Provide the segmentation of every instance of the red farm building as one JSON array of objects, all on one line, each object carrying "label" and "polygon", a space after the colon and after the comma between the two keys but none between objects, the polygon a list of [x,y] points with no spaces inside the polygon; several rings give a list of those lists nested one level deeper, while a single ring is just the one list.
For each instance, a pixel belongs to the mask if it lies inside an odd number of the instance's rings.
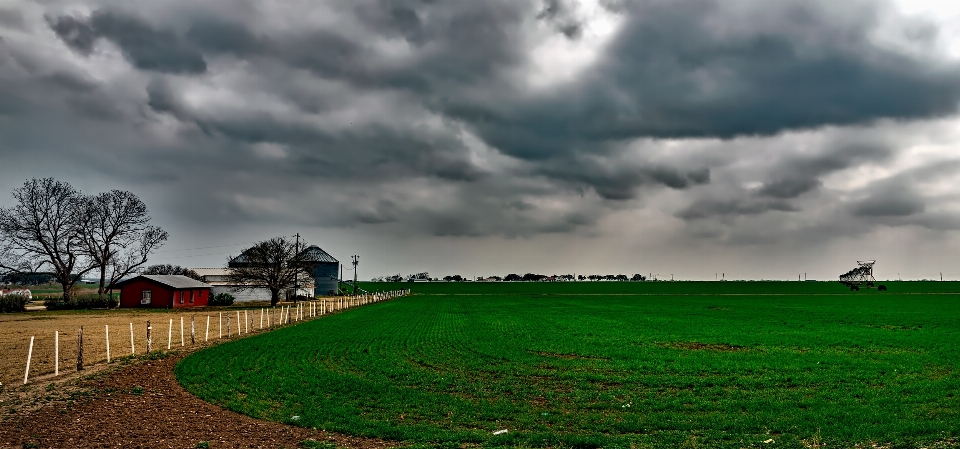
[{"label": "red farm building", "polygon": [[140,275],[114,284],[121,292],[119,306],[123,308],[172,308],[205,307],[209,303],[211,288],[209,284],[181,275]]}]

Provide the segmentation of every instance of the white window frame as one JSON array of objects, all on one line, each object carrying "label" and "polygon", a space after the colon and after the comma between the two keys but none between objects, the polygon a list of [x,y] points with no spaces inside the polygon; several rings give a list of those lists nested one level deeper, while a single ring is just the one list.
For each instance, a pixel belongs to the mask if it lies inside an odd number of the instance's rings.
[{"label": "white window frame", "polygon": [[141,305],[148,305],[152,303],[152,290],[143,290],[142,293],[141,301]]}]

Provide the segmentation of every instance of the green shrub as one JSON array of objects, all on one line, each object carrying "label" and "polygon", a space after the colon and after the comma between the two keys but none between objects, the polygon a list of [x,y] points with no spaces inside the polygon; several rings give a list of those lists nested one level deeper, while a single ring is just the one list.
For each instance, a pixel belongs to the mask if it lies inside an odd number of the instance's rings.
[{"label": "green shrub", "polygon": [[233,295],[225,292],[220,293],[211,298],[210,303],[211,306],[229,306],[233,304],[235,299]]},{"label": "green shrub", "polygon": [[7,295],[5,296],[0,296],[0,312],[6,313],[9,312],[25,312],[25,306],[29,299],[22,295]]},{"label": "green shrub", "polygon": [[115,308],[118,304],[118,299],[107,296],[101,299],[97,294],[89,294],[85,295],[75,295],[68,301],[61,296],[48,298],[43,301],[48,310],[71,310]]}]

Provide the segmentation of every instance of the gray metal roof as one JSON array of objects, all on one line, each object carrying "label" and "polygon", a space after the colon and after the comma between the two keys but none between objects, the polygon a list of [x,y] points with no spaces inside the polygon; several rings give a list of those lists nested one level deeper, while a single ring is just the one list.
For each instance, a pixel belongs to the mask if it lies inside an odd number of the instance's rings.
[{"label": "gray metal roof", "polygon": [[209,288],[210,285],[183,275],[140,275],[122,281],[117,284],[123,284],[139,278],[144,278],[174,288],[182,289],[183,288]]},{"label": "gray metal roof", "polygon": [[299,255],[299,259],[306,262],[321,263],[339,263],[339,261],[319,247],[315,245],[311,245],[303,250]]},{"label": "gray metal roof", "polygon": [[[326,263],[339,264],[339,261],[319,247],[315,245],[311,245],[300,252],[294,260],[298,260],[303,264],[324,264]],[[228,267],[233,268],[238,268],[245,267],[250,265],[249,258],[247,253],[251,249],[247,249],[238,256],[229,260]]]}]

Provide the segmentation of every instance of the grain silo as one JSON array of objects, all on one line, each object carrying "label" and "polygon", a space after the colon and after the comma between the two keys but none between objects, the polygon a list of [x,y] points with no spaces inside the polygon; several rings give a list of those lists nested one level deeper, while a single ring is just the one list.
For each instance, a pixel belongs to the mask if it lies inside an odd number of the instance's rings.
[{"label": "grain silo", "polygon": [[311,245],[303,250],[298,256],[297,260],[304,264],[304,268],[310,273],[314,279],[314,296],[329,296],[338,294],[339,268],[339,261],[317,246]]}]

